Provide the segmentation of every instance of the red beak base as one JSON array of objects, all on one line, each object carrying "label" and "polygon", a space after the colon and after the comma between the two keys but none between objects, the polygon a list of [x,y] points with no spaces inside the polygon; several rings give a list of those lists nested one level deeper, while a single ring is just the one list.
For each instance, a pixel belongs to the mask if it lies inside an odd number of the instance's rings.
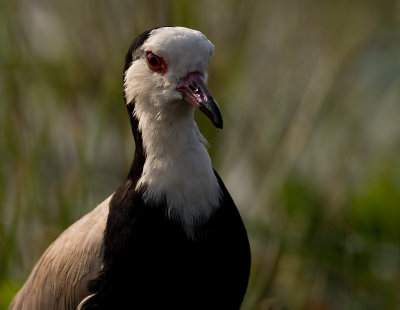
[{"label": "red beak base", "polygon": [[180,80],[176,88],[183,95],[183,99],[202,111],[212,122],[216,127],[222,129],[223,125],[223,122],[221,113],[217,103],[211,95],[205,83],[202,75],[197,72],[192,72],[194,73],[189,73],[186,77]]}]

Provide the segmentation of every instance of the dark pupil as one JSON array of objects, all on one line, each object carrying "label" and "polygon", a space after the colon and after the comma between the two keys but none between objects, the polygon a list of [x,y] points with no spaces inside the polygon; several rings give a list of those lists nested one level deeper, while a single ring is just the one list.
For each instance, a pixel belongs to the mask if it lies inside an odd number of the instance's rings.
[{"label": "dark pupil", "polygon": [[157,66],[158,64],[158,60],[157,58],[153,56],[153,58],[152,56],[149,60],[149,63],[153,66]]}]

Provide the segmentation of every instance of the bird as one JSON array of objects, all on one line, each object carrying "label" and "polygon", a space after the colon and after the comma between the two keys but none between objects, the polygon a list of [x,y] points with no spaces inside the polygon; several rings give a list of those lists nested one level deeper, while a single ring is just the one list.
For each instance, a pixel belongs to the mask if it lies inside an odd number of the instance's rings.
[{"label": "bird", "polygon": [[223,121],[219,106],[209,91],[207,68],[215,46],[199,31],[179,26],[162,26],[145,31],[134,39],[126,55],[123,73],[123,97],[129,116],[135,147],[133,162],[125,180],[108,198],[64,231],[47,249],[34,267],[27,280],[10,304],[9,310],[67,309],[240,309],[247,288],[251,264],[251,253],[247,232],[237,207],[222,180],[212,165],[206,139],[202,136],[194,118],[195,110],[201,110],[215,127],[222,129]]}]

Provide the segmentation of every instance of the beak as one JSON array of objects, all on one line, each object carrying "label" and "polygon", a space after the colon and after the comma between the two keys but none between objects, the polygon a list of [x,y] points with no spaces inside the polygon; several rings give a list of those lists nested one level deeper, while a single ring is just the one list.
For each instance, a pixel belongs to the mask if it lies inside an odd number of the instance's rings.
[{"label": "beak", "polygon": [[216,127],[222,129],[223,125],[223,122],[221,113],[217,103],[211,95],[205,83],[202,75],[198,72],[194,72],[189,74],[184,78],[180,80],[176,88],[176,90],[182,93],[183,99],[202,111],[212,122]]}]

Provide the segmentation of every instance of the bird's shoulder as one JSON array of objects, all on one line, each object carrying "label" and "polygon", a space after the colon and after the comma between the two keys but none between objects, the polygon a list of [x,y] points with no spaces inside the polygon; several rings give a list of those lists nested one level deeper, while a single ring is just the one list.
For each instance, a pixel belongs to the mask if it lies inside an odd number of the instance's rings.
[{"label": "bird's shoulder", "polygon": [[109,204],[111,197],[109,197],[89,213],[73,224],[68,228],[49,246],[33,269],[27,281],[15,297],[10,306],[10,309],[74,309],[80,301],[89,294],[87,287],[88,281],[95,277],[101,265],[101,257],[103,233],[105,228],[108,215]]}]

